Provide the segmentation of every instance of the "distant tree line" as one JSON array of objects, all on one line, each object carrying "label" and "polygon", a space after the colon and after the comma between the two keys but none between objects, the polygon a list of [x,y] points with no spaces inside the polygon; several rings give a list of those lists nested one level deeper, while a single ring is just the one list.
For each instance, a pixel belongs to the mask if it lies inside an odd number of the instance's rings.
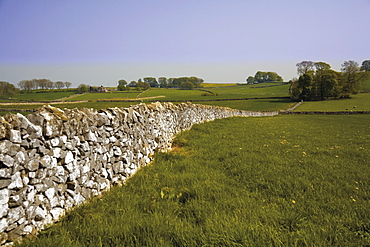
[{"label": "distant tree line", "polygon": [[292,99],[297,100],[324,100],[332,98],[337,99],[350,97],[350,94],[357,94],[360,89],[360,82],[370,74],[365,72],[370,71],[370,60],[365,60],[360,67],[357,62],[349,60],[343,63],[340,72],[332,70],[330,65],[324,62],[303,61],[296,64],[299,77],[300,78],[291,80],[290,93]]},{"label": "distant tree line", "polygon": [[283,80],[283,78],[275,72],[267,72],[260,71],[256,72],[255,76],[249,76],[246,80],[248,85],[249,84],[254,84],[268,82],[282,82]]},{"label": "distant tree line", "polygon": [[39,89],[43,90],[47,89],[51,90],[56,88],[57,89],[61,89],[65,87],[68,89],[73,84],[70,82],[66,82],[58,81],[54,82],[48,79],[33,79],[31,80],[23,80],[18,83],[18,85],[20,89],[25,91],[26,92],[30,92],[31,90],[35,90]]},{"label": "distant tree line", "polygon": [[123,79],[119,80],[118,83],[117,90],[122,91],[130,90],[130,88],[135,88],[138,90],[145,90],[151,87],[172,88],[177,88],[190,90],[195,88],[199,88],[204,81],[203,79],[196,77],[186,77],[172,78],[160,77],[157,79],[153,77],[146,77],[137,81],[132,81],[129,83]]}]

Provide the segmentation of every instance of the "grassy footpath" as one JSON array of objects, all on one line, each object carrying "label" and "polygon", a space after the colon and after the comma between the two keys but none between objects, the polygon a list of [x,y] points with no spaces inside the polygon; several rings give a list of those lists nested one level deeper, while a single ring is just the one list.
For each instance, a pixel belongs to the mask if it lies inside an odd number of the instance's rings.
[{"label": "grassy footpath", "polygon": [[282,115],[276,117],[254,118],[229,118],[194,126],[192,130],[179,134],[173,152],[156,154],[154,163],[142,169],[123,186],[114,188],[103,196],[72,211],[58,223],[43,232],[35,242],[27,242],[24,246],[245,246],[370,246],[370,148],[370,115],[340,116],[293,116]]}]

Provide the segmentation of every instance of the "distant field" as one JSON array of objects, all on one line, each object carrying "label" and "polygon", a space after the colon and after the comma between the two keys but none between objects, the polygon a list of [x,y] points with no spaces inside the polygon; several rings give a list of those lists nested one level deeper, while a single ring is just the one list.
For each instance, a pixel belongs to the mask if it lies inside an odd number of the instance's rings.
[{"label": "distant field", "polygon": [[198,102],[200,104],[211,105],[215,105],[224,107],[228,107],[241,110],[252,111],[276,111],[286,109],[291,107],[295,105],[297,102],[293,102],[289,99],[256,99],[254,100],[242,100],[228,101],[206,102]]},{"label": "distant field", "polygon": [[206,88],[209,87],[219,87],[234,86],[238,84],[236,83],[202,83],[202,86]]},{"label": "distant field", "polygon": [[295,111],[370,111],[370,93],[360,93],[355,95],[351,95],[350,99],[333,100],[323,101],[317,101],[305,102],[300,106],[295,109]]},{"label": "distant field", "polygon": [[66,97],[68,97],[75,94],[75,92],[56,92],[53,91],[49,92],[44,92],[40,93],[30,92],[32,93],[19,94],[11,97],[12,99],[10,102],[14,100],[23,101],[51,101],[60,99]]},{"label": "distant field", "polygon": [[117,92],[97,93],[88,93],[82,94],[67,100],[68,101],[88,100],[105,99],[124,98],[134,98],[138,96],[141,92],[136,91],[130,92],[132,91],[128,92]]}]

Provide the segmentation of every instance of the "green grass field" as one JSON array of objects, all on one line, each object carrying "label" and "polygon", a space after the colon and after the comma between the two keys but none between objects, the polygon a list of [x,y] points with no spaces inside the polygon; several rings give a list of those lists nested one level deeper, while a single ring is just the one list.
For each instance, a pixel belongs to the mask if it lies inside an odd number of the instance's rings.
[{"label": "green grass field", "polygon": [[56,91],[52,91],[48,92],[34,92],[22,94],[20,94],[10,97],[13,99],[6,102],[17,101],[51,101],[60,99],[66,97],[68,97],[75,94],[75,92],[67,91],[60,92]]},{"label": "green grass field", "polygon": [[123,98],[127,99],[130,98],[134,98],[138,96],[141,92],[136,91],[122,92],[118,92],[112,91],[114,92],[100,93],[88,93],[82,94],[67,100],[68,101],[88,100],[107,99],[116,99]]},{"label": "green grass field", "polygon": [[370,111],[370,93],[360,93],[355,95],[351,95],[350,99],[333,100],[323,101],[317,101],[305,102],[300,106],[295,109],[295,111]]},{"label": "green grass field", "polygon": [[236,109],[244,110],[249,111],[276,111],[289,108],[295,105],[298,102],[293,102],[289,99],[256,99],[254,100],[236,100],[232,101],[198,102],[193,102],[195,103],[207,105],[215,105],[223,107],[228,107]]},{"label": "green grass field", "polygon": [[115,187],[101,198],[96,198],[71,212],[58,223],[42,232],[34,242],[26,242],[23,246],[366,246],[370,245],[370,168],[368,164],[370,157],[370,115],[340,116],[302,116],[282,115],[275,117],[253,118],[229,118],[194,126],[191,131],[182,132],[175,141],[175,148],[170,153],[156,153],[154,162],[141,170],[122,187]]}]

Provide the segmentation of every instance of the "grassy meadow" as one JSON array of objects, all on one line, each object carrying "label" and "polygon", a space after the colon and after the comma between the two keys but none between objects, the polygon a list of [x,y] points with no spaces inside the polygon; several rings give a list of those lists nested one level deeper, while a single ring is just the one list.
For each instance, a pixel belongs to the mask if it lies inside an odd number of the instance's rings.
[{"label": "grassy meadow", "polygon": [[197,125],[190,130],[179,134],[175,140],[173,151],[165,153],[157,153],[152,164],[142,169],[123,186],[114,187],[102,196],[73,210],[59,222],[43,231],[35,240],[25,242],[22,246],[295,246],[370,246],[370,168],[368,164],[370,157],[370,115],[336,116],[279,115],[274,117],[252,118],[230,118]]},{"label": "grassy meadow", "polygon": [[370,93],[360,93],[355,95],[351,95],[351,98],[347,99],[321,101],[319,101],[304,102],[303,104],[295,109],[295,111],[370,111]]}]

